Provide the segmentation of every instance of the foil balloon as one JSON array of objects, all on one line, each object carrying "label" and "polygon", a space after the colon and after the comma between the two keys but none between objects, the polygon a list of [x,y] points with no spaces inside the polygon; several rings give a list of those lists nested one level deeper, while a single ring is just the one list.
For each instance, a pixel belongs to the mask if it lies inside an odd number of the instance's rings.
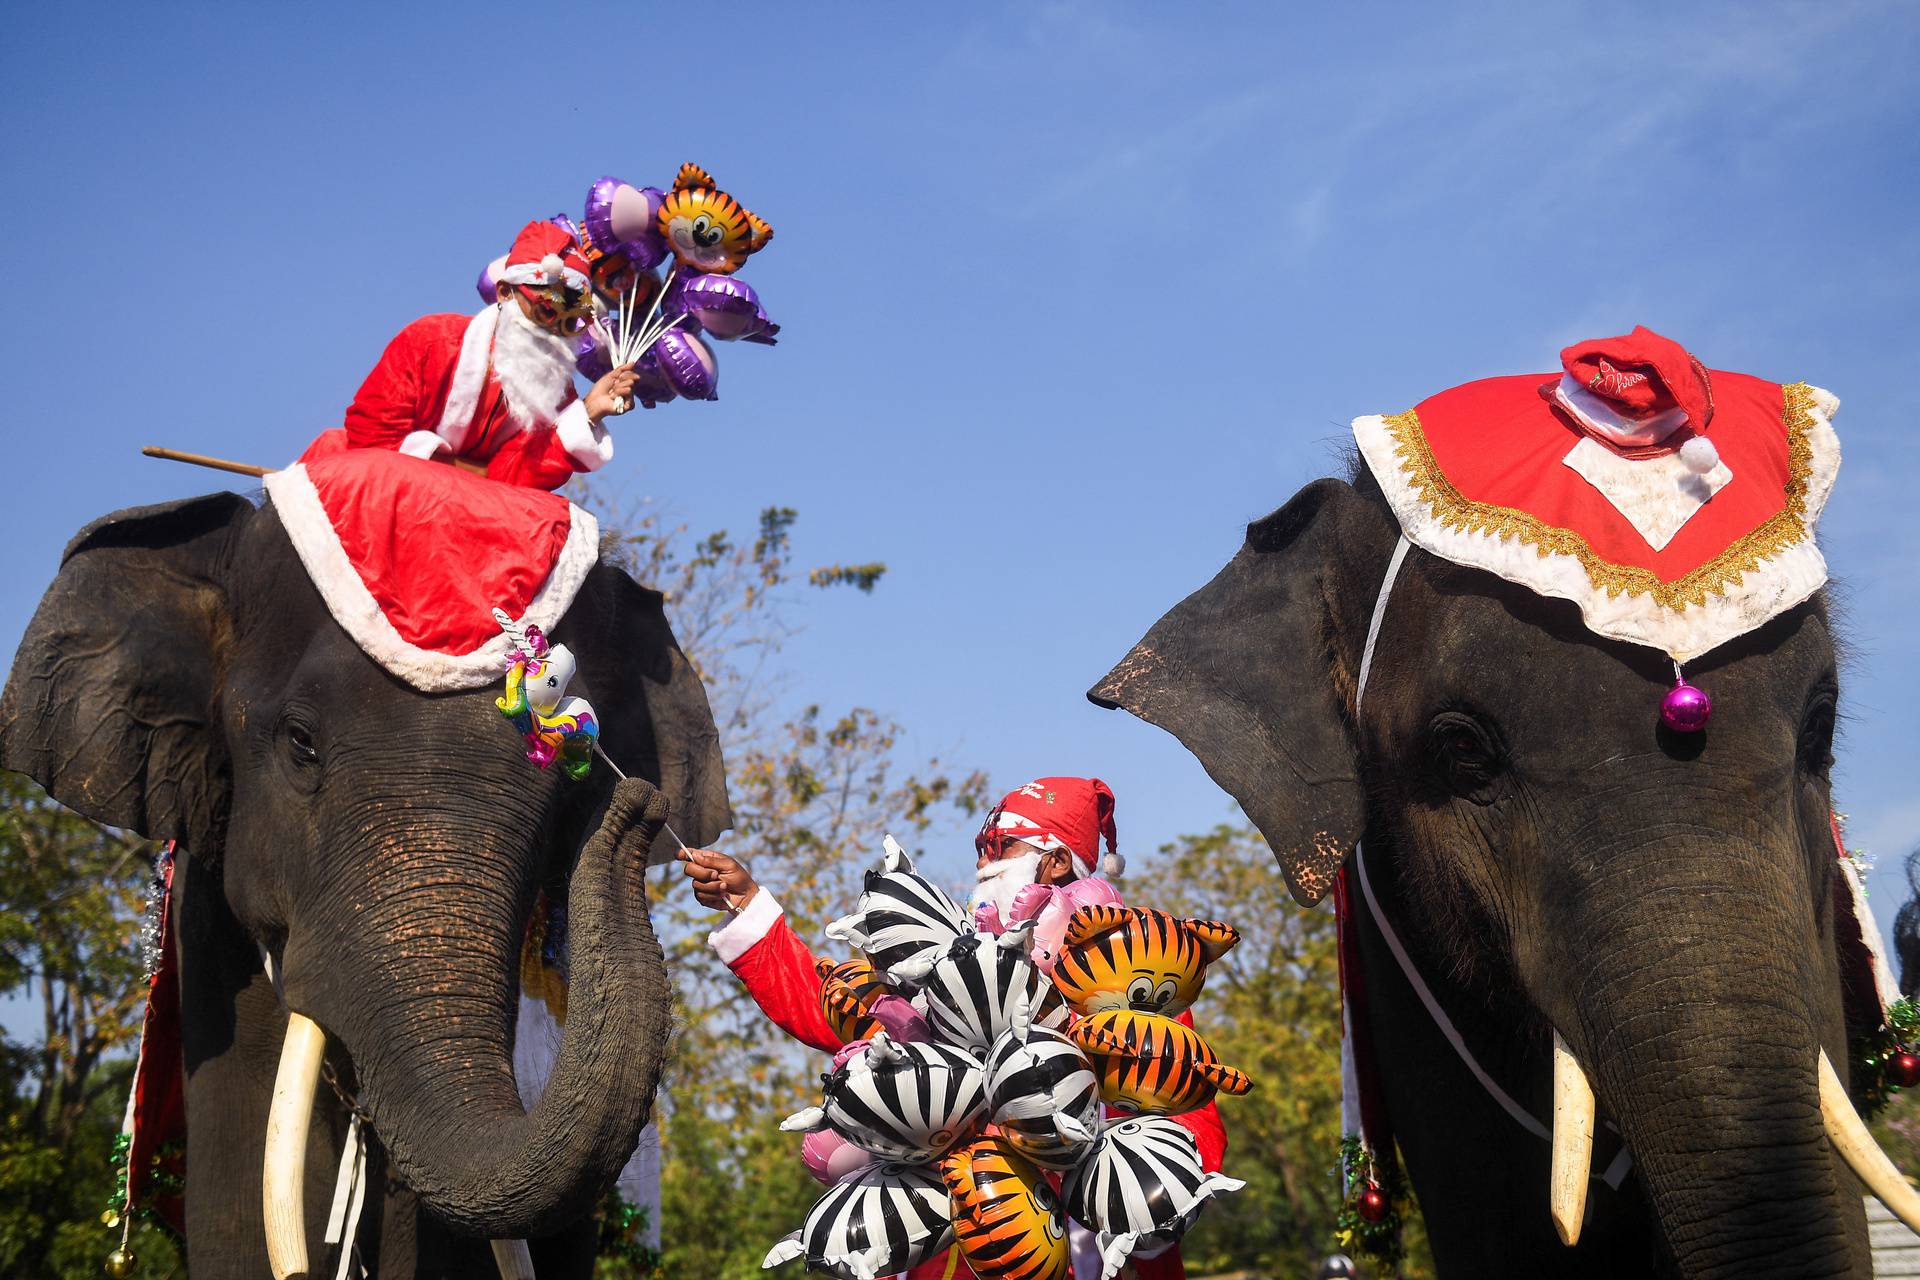
[{"label": "foil balloon", "polygon": [[1032,1162],[1053,1171],[1073,1168],[1101,1129],[1102,1113],[1098,1079],[1088,1058],[1066,1034],[1045,1028],[1035,1028],[1018,1022],[990,1048],[985,1065],[989,1117],[1004,1137]]},{"label": "foil balloon", "polygon": [[688,400],[717,400],[717,363],[712,351],[699,336],[680,329],[669,329],[663,332],[647,354],[654,356],[660,369],[675,392]]},{"label": "foil balloon", "polygon": [[867,871],[856,911],[826,926],[826,936],[861,949],[879,972],[888,973],[931,949],[945,948],[970,929],[967,916],[946,892],[918,874],[911,859],[890,834],[883,841],[884,853],[881,869]]},{"label": "foil balloon", "polygon": [[870,1153],[851,1144],[830,1128],[808,1133],[801,1144],[801,1156],[803,1164],[815,1179],[826,1185],[835,1185],[856,1172],[874,1163],[876,1158]]},{"label": "foil balloon", "polygon": [[1104,1280],[1112,1280],[1131,1259],[1145,1259],[1163,1253],[1182,1237],[1214,1196],[1241,1188],[1245,1183],[1218,1173],[1204,1173],[1194,1136],[1175,1122],[1159,1117],[1132,1117],[1111,1126],[1101,1134],[1089,1156],[1066,1175],[1062,1194],[1069,1215],[1096,1231]]},{"label": "foil balloon", "polygon": [[592,251],[623,254],[637,270],[648,271],[664,260],[668,251],[657,222],[664,193],[656,188],[637,188],[617,178],[606,175],[592,184],[587,194],[583,219],[582,245]]},{"label": "foil balloon", "polygon": [[772,323],[752,286],[735,276],[708,273],[675,281],[675,312],[689,316],[705,334],[724,341],[745,340],[775,346],[779,325]]},{"label": "foil balloon", "polygon": [[821,979],[820,1003],[823,1016],[834,1035],[843,1044],[868,1039],[880,1028],[871,1015],[872,1004],[890,991],[884,979],[864,956],[856,956],[836,963],[823,957],[815,962],[816,975]]},{"label": "foil balloon", "polygon": [[673,186],[661,202],[656,221],[657,229],[681,267],[694,272],[733,274],[751,254],[765,247],[773,236],[773,229],[724,191],[719,190],[712,177],[697,165],[683,163]]},{"label": "foil balloon", "polygon": [[857,1171],[823,1195],[807,1213],[803,1227],[775,1245],[762,1262],[765,1269],[802,1258],[809,1269],[843,1280],[874,1280],[909,1270],[949,1247],[953,1238],[947,1190],[934,1170],[882,1161]]},{"label": "foil balloon", "polygon": [[1118,1008],[1092,1014],[1075,1023],[1067,1034],[1087,1055],[1099,1078],[1101,1098],[1116,1109],[1134,1112],[1180,1114],[1206,1105],[1219,1092],[1242,1096],[1252,1088],[1252,1080],[1241,1071],[1220,1063],[1210,1045],[1193,1029],[1168,1016]]},{"label": "foil balloon", "polygon": [[1057,960],[1070,919],[1082,906],[1123,906],[1119,892],[1109,881],[1085,876],[1059,886],[1032,883],[1017,891],[1011,903],[1009,925],[1032,920],[1033,927],[1029,936],[1029,954],[1043,973],[1051,973]]},{"label": "foil balloon", "polygon": [[591,706],[585,699],[566,695],[566,688],[575,671],[575,659],[565,645],[549,645],[538,625],[514,622],[503,610],[494,609],[495,619],[509,636],[513,646],[503,696],[495,700],[497,708],[526,742],[528,759],[544,769],[558,759],[568,777],[578,780],[588,775],[600,728]]},{"label": "foil balloon", "polygon": [[824,1104],[794,1114],[781,1123],[784,1130],[816,1131],[829,1126],[856,1145],[884,1159],[917,1163],[933,1160],[979,1132],[985,1122],[986,1102],[984,1076],[979,1060],[959,1049],[938,1043],[897,1043],[883,1031],[875,1035],[863,1050],[851,1053],[823,1080]]},{"label": "foil balloon", "polygon": [[929,951],[895,971],[919,986],[929,1025],[943,1042],[984,1052],[1021,1017],[1037,1027],[1064,1028],[1069,1012],[1059,992],[1026,956],[1024,928],[996,938],[971,932],[958,938],[943,951]]},{"label": "foil balloon", "polygon": [[1237,929],[1218,921],[1178,918],[1161,911],[1105,905],[1081,907],[1069,920],[1051,977],[1061,993],[1080,1014],[1121,1007],[1176,1016],[1188,1008],[1202,988],[1206,967],[1224,955],[1240,939]]},{"label": "foil balloon", "polygon": [[506,268],[507,256],[503,254],[490,262],[483,268],[476,282],[476,289],[484,304],[491,305],[498,301],[498,290],[501,277]]},{"label": "foil balloon", "polygon": [[978,1280],[1065,1280],[1071,1270],[1066,1221],[1061,1204],[1042,1173],[1001,1137],[986,1137],[957,1149],[941,1163],[941,1174],[949,1195],[956,1244]]}]

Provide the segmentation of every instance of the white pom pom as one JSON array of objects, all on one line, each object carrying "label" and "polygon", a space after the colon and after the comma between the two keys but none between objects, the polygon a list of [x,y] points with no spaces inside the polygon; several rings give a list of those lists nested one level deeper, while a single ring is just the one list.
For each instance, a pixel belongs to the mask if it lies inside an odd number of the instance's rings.
[{"label": "white pom pom", "polygon": [[1104,875],[1110,879],[1122,876],[1125,870],[1126,862],[1125,857],[1115,852],[1109,852],[1101,860],[1100,868]]},{"label": "white pom pom", "polygon": [[540,264],[542,270],[551,281],[558,281],[564,273],[564,262],[558,254],[548,254],[542,260]]},{"label": "white pom pom", "polygon": [[1720,460],[1716,447],[1705,436],[1694,436],[1682,444],[1678,452],[1682,462],[1693,473],[1704,475],[1715,469]]}]

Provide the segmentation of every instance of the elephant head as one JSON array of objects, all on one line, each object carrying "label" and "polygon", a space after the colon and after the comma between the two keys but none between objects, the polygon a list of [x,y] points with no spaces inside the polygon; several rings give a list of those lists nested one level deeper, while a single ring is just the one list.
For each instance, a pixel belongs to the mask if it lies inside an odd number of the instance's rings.
[{"label": "elephant head", "polygon": [[[1605,1120],[1600,1163],[1624,1146],[1634,1173],[1617,1194],[1596,1183],[1585,1238],[1569,1250],[1547,1225],[1548,1145],[1505,1115],[1443,1037],[1365,907],[1353,910],[1384,1094],[1443,1274],[1823,1276],[1866,1274],[1862,1203],[1823,1126],[1822,1053],[1846,1071],[1849,1004],[1835,947],[1837,870],[1828,777],[1839,687],[1832,623],[1820,594],[1688,665],[1688,677],[1711,690],[1715,717],[1704,735],[1682,737],[1659,727],[1657,711],[1672,668],[1658,651],[1594,636],[1575,607],[1411,547],[1389,597],[1381,589],[1400,530],[1376,482],[1363,472],[1351,483],[1323,478],[1247,529],[1244,547],[1211,582],[1170,610],[1089,695],[1170,730],[1238,801],[1268,841],[1297,900],[1310,906],[1326,895],[1362,840],[1369,885],[1409,961],[1482,1069],[1533,1116],[1549,1116],[1550,1049],[1556,1034],[1584,1070]],[[1356,686],[1371,648],[1364,700],[1356,713]]]},{"label": "elephant head", "polygon": [[[184,884],[176,884],[190,1124],[188,1242],[226,1235],[230,1245],[196,1252],[195,1272],[259,1274],[261,1128],[279,1042],[279,1001],[261,1001],[263,952],[289,1010],[319,1024],[342,1055],[388,1160],[440,1228],[483,1238],[539,1234],[585,1215],[626,1162],[650,1111],[669,1031],[669,981],[649,920],[636,845],[659,826],[663,808],[644,782],[614,786],[603,768],[579,784],[534,768],[485,689],[429,696],[386,672],[338,626],[307,576],[274,507],[223,494],[110,514],[73,539],[24,639],[0,705],[0,765],[32,775],[58,800],[97,820],[182,844]],[[605,750],[624,773],[659,785],[682,837],[707,842],[730,821],[716,730],[701,683],[674,641],[657,594],[603,563],[594,567],[553,633],[579,660],[575,688],[599,706]],[[519,947],[541,889],[570,904],[571,988],[566,1036],[549,1085],[532,1110],[522,1109],[511,1068]],[[324,1217],[332,1165],[308,1174],[308,1222]]]}]

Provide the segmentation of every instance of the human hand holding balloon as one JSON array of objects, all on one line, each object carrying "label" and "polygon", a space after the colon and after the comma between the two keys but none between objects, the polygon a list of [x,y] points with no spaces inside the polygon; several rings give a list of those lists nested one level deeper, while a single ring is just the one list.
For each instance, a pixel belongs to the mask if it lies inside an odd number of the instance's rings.
[{"label": "human hand holding balloon", "polygon": [[758,885],[746,867],[737,860],[716,850],[683,848],[676,856],[692,886],[696,899],[710,909],[737,912],[745,907],[758,891]]}]

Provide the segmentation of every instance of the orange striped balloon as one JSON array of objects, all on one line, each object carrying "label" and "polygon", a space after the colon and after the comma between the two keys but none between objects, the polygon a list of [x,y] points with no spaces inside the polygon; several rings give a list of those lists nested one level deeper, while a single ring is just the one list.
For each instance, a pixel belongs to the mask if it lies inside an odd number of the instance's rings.
[{"label": "orange striped balloon", "polygon": [[1100,905],[1080,908],[1070,919],[1052,978],[1065,1000],[1082,1014],[1108,1009],[1127,1008],[1173,1016],[1185,1011],[1201,991],[1206,967],[1224,955],[1240,938],[1237,929],[1217,921],[1179,918],[1157,910]]},{"label": "orange striped balloon", "polygon": [[837,963],[822,958],[816,961],[815,969],[823,984],[820,995],[822,1012],[830,1028],[843,1045],[870,1037],[880,1028],[869,1012],[877,998],[890,993],[890,988],[865,957],[856,956]]},{"label": "orange striped balloon", "polygon": [[1001,1137],[986,1137],[957,1148],[941,1163],[941,1173],[949,1194],[956,1243],[972,1271],[981,1280],[1065,1280],[1071,1270],[1065,1216],[1057,1197],[1039,1170]]},{"label": "orange striped balloon", "polygon": [[1247,1093],[1253,1081],[1240,1070],[1221,1064],[1210,1046],[1196,1031],[1169,1017],[1127,1009],[1102,1011],[1082,1018],[1068,1034],[1086,1053],[1099,1080],[1101,1097],[1115,1108],[1145,1113],[1180,1114],[1206,1105],[1220,1090],[1234,1096]]},{"label": "orange striped balloon", "polygon": [[739,269],[749,255],[764,247],[774,235],[772,227],[740,205],[734,197],[718,189],[712,177],[697,164],[683,164],[671,191],[663,198],[655,223],[681,266],[695,272],[731,274]]}]

